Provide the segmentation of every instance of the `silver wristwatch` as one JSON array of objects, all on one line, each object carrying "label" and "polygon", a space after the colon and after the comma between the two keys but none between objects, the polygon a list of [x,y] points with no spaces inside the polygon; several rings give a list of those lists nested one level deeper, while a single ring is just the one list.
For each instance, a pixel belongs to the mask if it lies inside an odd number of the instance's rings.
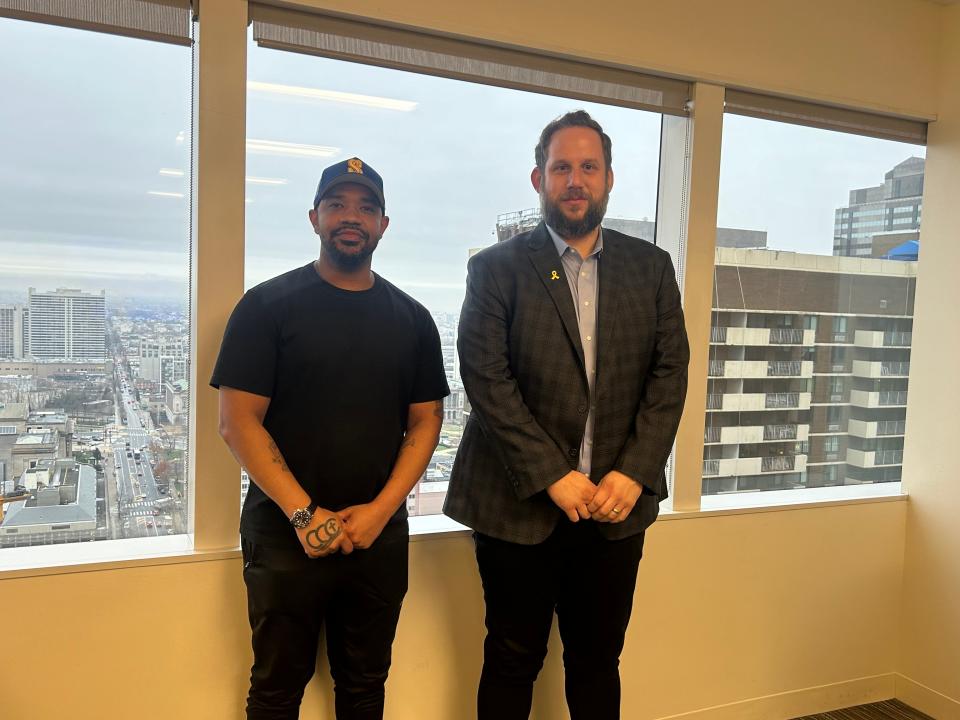
[{"label": "silver wristwatch", "polygon": [[290,517],[290,522],[293,527],[297,529],[302,529],[308,526],[317,507],[317,503],[311,503],[308,507],[296,509]]}]

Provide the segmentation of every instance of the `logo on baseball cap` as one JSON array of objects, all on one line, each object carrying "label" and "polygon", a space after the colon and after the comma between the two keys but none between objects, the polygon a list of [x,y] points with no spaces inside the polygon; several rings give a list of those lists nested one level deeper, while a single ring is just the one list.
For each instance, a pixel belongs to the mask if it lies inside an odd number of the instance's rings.
[{"label": "logo on baseball cap", "polygon": [[361,159],[354,157],[330,166],[323,171],[316,193],[314,201],[315,208],[321,200],[334,186],[344,183],[355,183],[365,186],[373,192],[383,211],[385,211],[385,204],[382,178],[372,167],[364,163]]}]

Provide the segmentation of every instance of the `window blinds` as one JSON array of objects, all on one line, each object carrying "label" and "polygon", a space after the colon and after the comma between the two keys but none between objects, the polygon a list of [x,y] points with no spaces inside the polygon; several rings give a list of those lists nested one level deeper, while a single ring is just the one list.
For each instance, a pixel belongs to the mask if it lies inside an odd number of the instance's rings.
[{"label": "window blinds", "polygon": [[730,113],[874,137],[902,142],[921,144],[926,144],[927,122],[905,119],[834,107],[738,90],[728,89],[725,95],[725,111]]},{"label": "window blinds", "polygon": [[190,0],[0,0],[0,17],[5,17],[121,35],[182,45],[189,45],[192,18]]},{"label": "window blinds", "polygon": [[691,85],[684,81],[657,77],[626,69],[534,53],[527,50],[487,45],[474,41],[437,36],[414,30],[380,26],[351,19],[295,11],[259,3],[251,3],[250,10],[254,38],[261,46],[311,54],[513,88],[676,115],[685,115]]}]

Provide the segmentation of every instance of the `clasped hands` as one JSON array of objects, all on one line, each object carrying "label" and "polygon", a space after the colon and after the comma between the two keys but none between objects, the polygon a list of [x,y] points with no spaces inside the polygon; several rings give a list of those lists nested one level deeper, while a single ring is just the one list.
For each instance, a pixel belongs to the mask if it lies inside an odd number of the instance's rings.
[{"label": "clasped hands", "polygon": [[374,502],[353,506],[334,512],[321,508],[316,509],[308,526],[295,530],[306,554],[312,558],[319,558],[338,552],[349,554],[355,549],[368,549],[381,533],[391,515]]},{"label": "clasped hands", "polygon": [[599,522],[619,523],[626,519],[634,507],[642,491],[642,485],[621,472],[611,471],[602,478],[599,484],[595,485],[587,476],[578,471],[571,471],[547,488],[547,493],[556,505],[563,510],[572,523],[582,519],[592,519]]}]

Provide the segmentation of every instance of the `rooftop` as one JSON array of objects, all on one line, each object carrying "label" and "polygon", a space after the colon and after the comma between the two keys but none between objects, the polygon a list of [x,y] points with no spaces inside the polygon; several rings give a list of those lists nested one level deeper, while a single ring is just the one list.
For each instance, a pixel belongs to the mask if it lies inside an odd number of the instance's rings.
[{"label": "rooftop", "polygon": [[8,403],[0,402],[0,420],[7,420],[18,419],[25,420],[28,414],[26,403]]},{"label": "rooftop", "polygon": [[47,493],[59,493],[60,504],[37,504],[37,492],[33,493],[30,499],[9,504],[0,529],[6,530],[24,528],[28,526],[44,526],[54,524],[87,523],[96,523],[96,471],[90,466],[79,464],[72,460],[57,460]]},{"label": "rooftop", "polygon": [[56,424],[60,425],[64,424],[68,421],[68,417],[64,411],[60,410],[54,411],[35,411],[30,413],[27,421],[31,424]]},{"label": "rooftop", "polygon": [[772,268],[788,270],[860,275],[871,275],[887,277],[917,277],[917,263],[872,258],[809,254],[781,250],[726,248],[718,247],[715,251],[715,265],[747,267]]},{"label": "rooftop", "polygon": [[17,446],[23,446],[49,444],[54,443],[56,439],[56,435],[55,431],[47,430],[32,430],[19,436],[14,444]]}]

